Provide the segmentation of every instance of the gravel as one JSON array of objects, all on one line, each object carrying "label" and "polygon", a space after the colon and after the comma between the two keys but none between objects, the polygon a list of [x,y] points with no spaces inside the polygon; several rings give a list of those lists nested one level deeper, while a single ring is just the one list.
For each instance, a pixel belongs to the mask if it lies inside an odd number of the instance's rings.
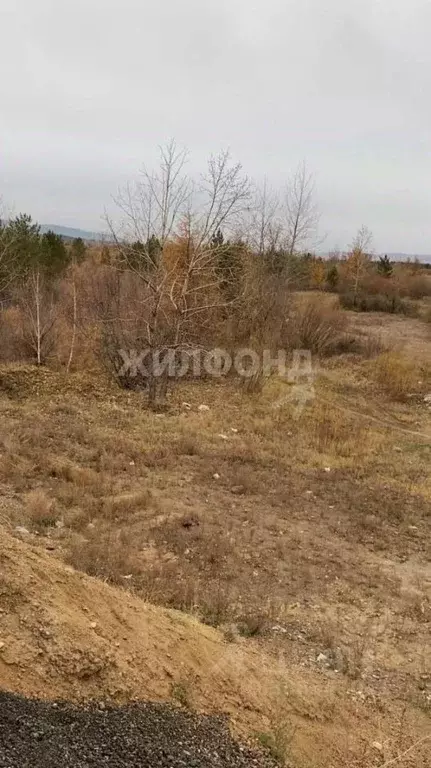
[{"label": "gravel", "polygon": [[122,707],[99,706],[75,707],[69,704],[38,701],[0,692],[0,768],[136,768],[274,768],[275,764],[270,757],[253,751],[235,742],[230,735],[227,721],[224,717],[201,716],[166,705],[151,703],[132,704]]}]

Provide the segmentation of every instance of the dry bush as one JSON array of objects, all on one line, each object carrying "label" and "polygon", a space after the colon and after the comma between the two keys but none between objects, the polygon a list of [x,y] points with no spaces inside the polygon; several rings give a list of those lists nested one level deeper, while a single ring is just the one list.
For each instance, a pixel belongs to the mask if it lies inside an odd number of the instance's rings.
[{"label": "dry bush", "polygon": [[162,468],[160,469],[168,468],[172,461],[175,454],[173,452],[171,443],[165,445],[155,446],[155,447],[144,452],[141,459],[145,467],[151,469]]},{"label": "dry bush", "polygon": [[150,490],[146,490],[133,493],[129,493],[116,496],[105,499],[101,505],[100,514],[103,519],[113,521],[126,520],[131,518],[135,514],[155,507],[155,500]]},{"label": "dry bush", "polygon": [[23,339],[23,319],[21,311],[18,307],[12,306],[0,312],[0,359],[4,362],[13,362],[26,359],[26,348]]},{"label": "dry bush", "polygon": [[286,339],[290,348],[310,350],[312,353],[324,356],[331,355],[344,350],[346,341],[347,316],[340,310],[338,300],[333,298],[312,296],[304,298],[296,304],[286,323]]},{"label": "dry bush", "polygon": [[372,374],[375,381],[382,390],[393,399],[402,401],[406,399],[408,395],[413,393],[417,390],[419,377],[417,368],[414,362],[401,354],[394,352],[388,352],[382,354],[373,361],[372,366]]},{"label": "dry bush", "polygon": [[180,456],[183,455],[192,456],[201,454],[201,448],[200,443],[197,437],[193,435],[182,435],[172,444],[172,450]]},{"label": "dry bush", "polygon": [[217,575],[212,579],[202,578],[202,574],[192,568],[185,562],[174,559],[158,558],[154,563],[146,564],[145,568],[133,582],[138,586],[140,592],[149,602],[193,614],[206,624],[216,627],[224,624],[234,617],[235,596],[232,587],[228,585]]},{"label": "dry bush", "polygon": [[88,574],[102,579],[110,583],[126,585],[131,581],[125,577],[136,576],[140,574],[142,567],[137,557],[137,546],[136,537],[132,532],[125,529],[113,530],[108,527],[101,527],[87,532],[86,538],[76,537],[71,538],[67,560],[74,568]]},{"label": "dry bush", "polygon": [[70,464],[65,464],[55,461],[50,463],[50,474],[54,477],[67,481],[81,488],[94,487],[102,487],[103,483],[102,477],[95,471],[90,468],[84,467],[77,467]]},{"label": "dry bush", "polygon": [[345,309],[363,312],[380,312],[394,314],[401,314],[414,317],[417,313],[417,308],[414,303],[404,298],[401,298],[397,295],[393,295],[374,293],[369,294],[362,292],[356,296],[352,293],[344,293],[340,294],[340,300],[341,304]]},{"label": "dry bush", "polygon": [[244,637],[253,637],[265,635],[269,628],[269,621],[268,616],[261,613],[256,613],[252,614],[247,614],[238,618],[236,623],[239,634]]},{"label": "dry bush", "polygon": [[384,352],[388,351],[387,346],[380,337],[373,333],[368,334],[364,334],[360,336],[356,336],[352,345],[351,351],[360,355],[366,359],[372,359],[380,355]]},{"label": "dry bush", "polygon": [[37,528],[49,527],[55,525],[57,517],[54,506],[54,501],[50,499],[43,489],[36,489],[29,492],[24,496],[25,512],[26,518]]},{"label": "dry bush", "polygon": [[267,750],[275,762],[282,766],[287,766],[292,765],[290,759],[292,752],[292,745],[295,734],[295,727],[291,724],[287,718],[283,720],[279,715],[274,723],[270,732],[259,732],[256,736],[258,741],[263,748]]},{"label": "dry bush", "polygon": [[396,271],[394,276],[400,296],[405,297],[409,297],[412,299],[420,299],[431,296],[431,276],[427,271],[423,270],[417,274],[413,274],[403,266]]},{"label": "dry bush", "polygon": [[241,282],[238,288],[238,296],[229,311],[224,332],[227,338],[221,339],[223,345],[229,347],[229,341],[233,348],[241,347],[252,347],[258,350],[265,348],[278,348],[283,328],[284,320],[291,301],[291,294],[288,276],[284,274],[278,275],[268,273],[261,261],[256,260],[252,254],[245,252],[243,256],[244,260],[241,276]]},{"label": "dry bush", "polygon": [[265,384],[268,380],[269,376],[261,367],[251,376],[246,377],[242,377],[241,381],[242,389],[245,393],[250,395],[262,393]]},{"label": "dry bush", "polygon": [[351,418],[341,410],[325,408],[311,414],[310,430],[312,445],[320,454],[332,455],[338,457],[347,457],[363,455],[369,451],[371,447],[367,430],[353,423]]}]

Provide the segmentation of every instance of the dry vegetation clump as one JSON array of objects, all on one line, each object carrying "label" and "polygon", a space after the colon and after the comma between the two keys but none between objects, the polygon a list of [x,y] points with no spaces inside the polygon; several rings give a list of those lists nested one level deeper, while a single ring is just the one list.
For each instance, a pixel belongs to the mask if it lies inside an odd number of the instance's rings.
[{"label": "dry vegetation clump", "polygon": [[49,497],[44,489],[40,488],[28,492],[24,495],[25,517],[30,523],[38,529],[46,527],[54,526],[57,520],[57,516],[55,511],[54,500]]},{"label": "dry vegetation clump", "polygon": [[120,527],[114,530],[107,525],[93,525],[85,531],[85,537],[76,535],[71,538],[67,560],[73,567],[110,583],[127,586],[133,576],[140,573],[141,567],[137,553],[137,540],[126,527]]},{"label": "dry vegetation clump", "polygon": [[393,294],[367,293],[356,295],[350,293],[340,294],[340,301],[343,308],[363,312],[381,312],[393,314],[400,314],[412,317],[418,315],[418,308],[415,302],[409,300]]},{"label": "dry vegetation clump", "polygon": [[325,356],[342,352],[346,343],[347,318],[345,313],[340,308],[338,299],[333,297],[311,296],[304,296],[293,304],[293,308],[286,325],[286,336],[288,348],[309,350],[316,355]]},{"label": "dry vegetation clump", "polygon": [[373,376],[378,386],[391,398],[402,401],[416,393],[420,389],[419,385],[420,379],[420,371],[417,364],[411,359],[402,354],[394,352],[388,352],[382,354],[373,361],[372,366]]}]

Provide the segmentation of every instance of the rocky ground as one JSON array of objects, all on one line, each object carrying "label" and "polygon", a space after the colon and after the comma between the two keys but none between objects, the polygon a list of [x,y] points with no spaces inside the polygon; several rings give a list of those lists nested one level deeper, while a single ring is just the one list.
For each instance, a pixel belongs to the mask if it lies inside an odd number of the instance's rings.
[{"label": "rocky ground", "polygon": [[102,705],[82,708],[64,704],[43,702],[0,693],[0,768],[7,768],[103,768],[204,768],[271,768],[275,765],[269,757],[251,751],[232,740],[225,720],[221,718],[195,715],[164,705],[147,703],[118,708],[106,708]]}]

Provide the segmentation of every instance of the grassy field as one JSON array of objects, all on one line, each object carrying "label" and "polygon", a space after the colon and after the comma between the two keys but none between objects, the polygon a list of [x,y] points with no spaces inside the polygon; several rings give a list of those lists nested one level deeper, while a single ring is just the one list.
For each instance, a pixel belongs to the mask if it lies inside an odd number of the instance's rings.
[{"label": "grassy field", "polygon": [[[293,385],[279,377],[270,378],[261,394],[245,394],[234,380],[184,382],[171,393],[167,412],[156,414],[146,409],[143,395],[121,391],[104,378],[16,366],[0,368],[0,522],[15,536],[24,537],[73,567],[130,591],[155,604],[179,609],[222,631],[226,644],[255,643],[288,672],[290,687],[280,691],[279,712],[258,736],[260,741],[295,766],[389,766],[429,766],[430,743],[422,742],[431,729],[431,407],[425,397],[431,393],[431,333],[421,320],[378,315],[349,319],[356,332],[370,340],[370,355],[345,354],[322,361],[314,360],[314,397],[297,416],[292,399]],[[179,700],[187,698],[187,681],[180,680],[172,695]]]}]

